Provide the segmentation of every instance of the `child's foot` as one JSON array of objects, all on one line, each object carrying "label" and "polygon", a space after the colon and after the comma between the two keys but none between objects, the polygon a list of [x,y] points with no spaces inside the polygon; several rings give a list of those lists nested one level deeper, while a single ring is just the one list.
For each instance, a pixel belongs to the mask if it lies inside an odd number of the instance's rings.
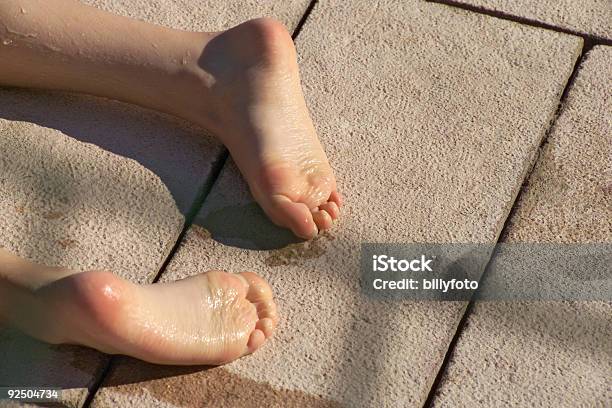
[{"label": "child's foot", "polygon": [[110,354],[125,354],[150,362],[162,364],[220,364],[228,362],[255,351],[270,337],[277,323],[276,308],[269,285],[254,273],[233,274],[216,271],[208,272],[176,282],[141,286],[122,279],[109,272],[92,271],[70,275],[34,291],[27,302],[18,306],[28,309],[28,316],[20,311],[17,318],[12,312],[1,311],[13,324],[34,337],[55,344],[65,343],[85,345]]},{"label": "child's foot", "polygon": [[289,228],[297,235],[307,239],[315,236],[319,230],[330,228],[333,220],[338,218],[341,198],[337,191],[334,175],[316,134],[301,89],[295,48],[292,39],[282,24],[270,19],[256,19],[242,24],[232,29],[209,36],[200,57],[191,67],[199,82],[188,102],[183,102],[181,115],[200,123],[215,133],[228,148],[246,180],[255,198],[271,219],[278,225]]}]

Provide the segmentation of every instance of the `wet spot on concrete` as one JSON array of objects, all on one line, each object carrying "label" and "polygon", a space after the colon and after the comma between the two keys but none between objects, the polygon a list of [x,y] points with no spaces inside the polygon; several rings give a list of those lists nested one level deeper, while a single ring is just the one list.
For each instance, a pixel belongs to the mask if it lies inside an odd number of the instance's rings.
[{"label": "wet spot on concrete", "polygon": [[310,241],[302,242],[291,244],[284,248],[273,251],[271,255],[265,261],[266,265],[271,267],[292,265],[296,265],[300,264],[302,260],[317,258],[321,256],[325,253],[325,242],[335,238],[328,232],[324,232]]},{"label": "wet spot on concrete", "polygon": [[203,240],[207,240],[211,238],[212,234],[206,229],[198,225],[194,225],[191,227],[191,231],[199,238]]},{"label": "wet spot on concrete", "polygon": [[64,239],[62,240],[58,240],[57,243],[65,249],[76,246],[78,242],[76,240],[68,239]]},{"label": "wet spot on concrete", "polygon": [[64,214],[60,212],[48,212],[44,214],[43,213],[43,218],[47,219],[48,220],[55,220],[60,218],[64,216]]},{"label": "wet spot on concrete", "polygon": [[123,401],[148,400],[152,397],[161,402],[179,407],[233,407],[256,408],[254,407],[305,407],[322,408],[341,407],[339,403],[299,391],[276,389],[267,384],[254,381],[229,372],[221,367],[196,367],[158,366],[121,356],[120,363],[116,365],[99,391],[94,406],[106,406],[111,402],[117,403]]},{"label": "wet spot on concrete", "polygon": [[293,243],[300,242],[291,231],[278,227],[271,222],[257,203],[253,202],[245,205],[229,206],[209,213],[201,219],[196,219],[195,223],[205,228],[215,240],[226,245],[248,249],[263,250],[278,249]]}]

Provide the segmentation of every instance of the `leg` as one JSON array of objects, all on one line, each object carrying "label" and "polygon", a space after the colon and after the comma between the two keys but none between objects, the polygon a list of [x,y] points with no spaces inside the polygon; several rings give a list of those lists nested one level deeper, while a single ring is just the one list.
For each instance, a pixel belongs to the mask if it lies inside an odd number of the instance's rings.
[{"label": "leg", "polygon": [[55,344],[64,343],[85,345],[110,354],[125,354],[151,362],[163,364],[221,364],[255,351],[271,336],[278,319],[270,288],[267,283],[253,273],[232,274],[215,270],[172,283],[139,286],[124,280],[109,272],[97,271],[75,273],[66,269],[45,267],[27,262],[0,248],[0,319],[41,340]]},{"label": "leg", "polygon": [[4,0],[0,7],[0,84],[72,91],[108,97],[167,112],[195,122],[209,129],[226,145],[248,183],[256,200],[275,223],[293,230],[300,237],[311,238],[321,229],[329,228],[338,215],[341,202],[332,170],[318,139],[302,94],[294,44],[282,24],[269,19],[252,20],[224,32],[203,33],[178,31],[110,14],[71,0]]}]

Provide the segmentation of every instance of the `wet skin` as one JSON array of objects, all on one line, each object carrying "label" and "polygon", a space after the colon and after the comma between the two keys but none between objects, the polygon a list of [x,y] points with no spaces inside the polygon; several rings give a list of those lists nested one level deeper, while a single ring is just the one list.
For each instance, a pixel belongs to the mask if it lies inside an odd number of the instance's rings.
[{"label": "wet skin", "polygon": [[[208,129],[227,147],[246,180],[255,199],[271,220],[302,238],[309,239],[331,226],[339,216],[342,199],[338,192],[333,172],[317,136],[302,94],[295,49],[290,35],[281,23],[270,19],[253,19],[227,31],[207,33],[179,31],[111,14],[68,0],[8,0],[0,3],[0,84],[86,93],[116,99],[169,113],[193,121]],[[271,336],[278,320],[271,290],[267,283],[252,273],[232,274],[216,271],[204,273],[178,282],[139,286],[126,281],[107,271],[80,272],[31,264],[3,250],[0,257],[0,317],[35,337],[53,343],[83,344],[105,352],[126,354],[156,363],[179,364],[221,364],[254,351]],[[59,320],[61,324],[54,327],[47,322]]]},{"label": "wet skin", "polygon": [[75,344],[88,346],[110,354],[125,354],[158,364],[223,364],[257,350],[272,334],[279,321],[270,286],[253,272],[234,274],[218,271],[211,271],[174,282],[149,285],[136,285],[107,271],[91,271],[79,273],[63,268],[53,268],[30,263],[0,248],[0,320],[13,326],[36,338],[54,344]]}]

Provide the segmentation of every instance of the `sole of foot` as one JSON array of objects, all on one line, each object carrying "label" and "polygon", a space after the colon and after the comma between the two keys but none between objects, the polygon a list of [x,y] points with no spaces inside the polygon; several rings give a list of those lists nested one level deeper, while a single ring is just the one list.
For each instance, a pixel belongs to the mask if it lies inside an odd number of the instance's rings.
[{"label": "sole of foot", "polygon": [[278,322],[277,310],[270,286],[259,276],[250,272],[235,274],[219,271],[211,271],[175,282],[146,285],[137,285],[104,271],[91,271],[75,274],[55,281],[33,292],[36,304],[31,309],[37,316],[19,322],[18,326],[27,333],[44,341],[56,344],[75,344],[88,346],[109,354],[122,354],[159,364],[192,365],[196,364],[217,365],[226,363],[251,353],[261,347],[272,334]]},{"label": "sole of foot", "polygon": [[261,18],[246,22],[224,32],[201,34],[190,48],[201,56],[185,67],[193,81],[192,91],[182,97],[182,102],[173,105],[179,107],[178,114],[201,124],[215,134],[225,144],[247,182],[254,197],[272,221],[278,225],[290,229],[298,236],[305,239],[313,238],[321,230],[329,229],[340,214],[342,198],[338,192],[333,171],[319,140],[302,92],[295,47],[290,35],[282,23],[269,18]]}]

